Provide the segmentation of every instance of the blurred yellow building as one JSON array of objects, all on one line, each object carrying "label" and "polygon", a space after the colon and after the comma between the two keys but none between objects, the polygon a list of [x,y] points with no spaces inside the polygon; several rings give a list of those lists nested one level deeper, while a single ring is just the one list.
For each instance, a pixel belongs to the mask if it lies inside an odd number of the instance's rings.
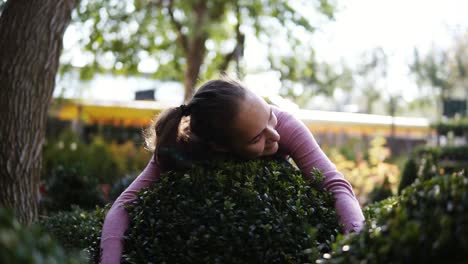
[{"label": "blurred yellow building", "polygon": [[[380,115],[340,112],[309,110],[298,110],[291,110],[313,133],[340,134],[363,136],[370,136],[378,134],[387,137],[393,136],[393,137],[417,139],[426,139],[431,133],[429,120],[425,118],[405,117],[395,117]],[[93,100],[65,100],[55,100],[51,108],[50,115],[61,120],[68,121],[79,120],[85,124],[100,124],[121,126],[128,127],[144,127],[148,125],[152,118],[163,110],[176,105],[166,104],[161,102],[151,101],[136,101],[120,102]]]}]

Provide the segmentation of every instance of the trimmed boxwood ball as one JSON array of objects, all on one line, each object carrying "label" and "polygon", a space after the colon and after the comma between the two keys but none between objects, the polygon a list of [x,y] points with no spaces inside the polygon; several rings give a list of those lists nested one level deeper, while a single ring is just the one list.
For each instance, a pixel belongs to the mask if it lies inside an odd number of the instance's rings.
[{"label": "trimmed boxwood ball", "polygon": [[468,258],[468,179],[461,173],[448,175],[437,175],[427,180],[418,179],[411,185],[403,190],[402,196],[393,197],[366,208],[365,213],[367,220],[367,227],[359,234],[348,236],[338,240],[334,246],[332,254],[325,254],[318,263],[436,263],[465,263]]},{"label": "trimmed boxwood ball", "polygon": [[300,263],[312,261],[331,249],[331,245],[340,229],[334,207],[334,200],[331,193],[319,187],[323,178],[319,172],[315,170],[313,180],[307,180],[295,167],[283,160],[257,160],[245,162],[223,161],[213,161],[203,166],[197,166],[186,172],[171,172],[163,174],[158,182],[149,188],[141,191],[137,200],[126,206],[131,222],[126,234],[124,252],[121,262],[128,263]]}]

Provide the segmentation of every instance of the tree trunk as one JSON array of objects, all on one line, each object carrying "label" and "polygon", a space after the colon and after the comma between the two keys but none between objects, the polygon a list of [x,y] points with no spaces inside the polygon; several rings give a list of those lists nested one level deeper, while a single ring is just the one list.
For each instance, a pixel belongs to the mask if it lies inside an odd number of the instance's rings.
[{"label": "tree trunk", "polygon": [[191,45],[189,53],[187,59],[187,66],[185,72],[184,83],[185,89],[184,102],[188,102],[192,97],[194,93],[196,84],[199,74],[200,70],[205,54],[205,39],[199,39]]},{"label": "tree trunk", "polygon": [[71,19],[71,13],[78,0],[45,0],[41,1],[19,0],[8,0],[0,18],[0,112],[2,119],[2,124],[0,128],[0,206],[13,209],[19,221],[26,224],[30,223],[36,219],[38,212],[37,208],[39,180],[42,161],[42,150],[44,139],[47,113],[55,83],[55,78],[58,67],[64,32]]}]

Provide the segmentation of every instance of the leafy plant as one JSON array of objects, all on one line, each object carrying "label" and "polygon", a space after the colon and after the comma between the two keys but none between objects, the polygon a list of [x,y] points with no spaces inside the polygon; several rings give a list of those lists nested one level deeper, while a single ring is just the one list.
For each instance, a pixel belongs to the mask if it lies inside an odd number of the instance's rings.
[{"label": "leafy plant", "polygon": [[100,240],[103,222],[106,214],[110,207],[108,204],[106,207],[102,208],[97,207],[94,211],[87,211],[75,206],[72,211],[65,212],[61,212],[42,218],[39,223],[43,229],[48,231],[67,251],[83,251],[88,257],[90,263],[98,263],[100,254]]},{"label": "leafy plant", "polygon": [[382,189],[385,181],[389,181],[387,185],[384,189],[389,190],[388,194],[392,193],[396,193],[398,185],[398,180],[400,173],[397,165],[389,163],[385,160],[390,156],[390,150],[385,147],[386,141],[384,137],[376,137],[371,142],[371,146],[368,152],[368,159],[354,160],[350,160],[348,159],[338,151],[332,151],[328,154],[330,158],[336,166],[338,171],[342,173],[351,184],[356,195],[361,204],[364,204],[368,203],[369,195],[375,188]]},{"label": "leafy plant", "polygon": [[328,251],[338,232],[337,218],[331,193],[318,188],[321,180],[320,172],[315,172],[316,180],[308,183],[299,172],[288,163],[272,160],[259,160],[246,162],[216,162],[212,161],[204,166],[198,166],[187,172],[173,172],[162,175],[159,182],[150,188],[139,192],[139,198],[127,207],[131,219],[131,223],[125,238],[125,248],[122,261],[126,263],[148,262],[185,263],[224,263],[262,263],[307,262]]},{"label": "leafy plant", "polygon": [[44,212],[55,212],[59,211],[70,210],[74,204],[86,209],[92,209],[97,205],[101,206],[105,204],[103,198],[97,187],[97,179],[85,177],[79,174],[79,169],[75,167],[65,167],[59,166],[52,171],[44,185],[45,194],[41,199],[41,208]]},{"label": "leafy plant", "polygon": [[325,255],[316,263],[465,263],[468,256],[468,179],[460,173],[449,175],[436,175],[427,180],[418,179],[410,186],[403,190],[402,196],[392,197],[368,208],[364,211],[367,218],[367,227],[360,233],[345,237],[341,237],[333,247],[333,252]]},{"label": "leafy plant", "polygon": [[26,227],[19,224],[11,212],[3,208],[0,208],[0,263],[20,263],[25,264],[48,263],[65,263],[72,264],[83,263],[84,259],[77,256],[68,256],[64,251],[49,235],[36,225]]}]

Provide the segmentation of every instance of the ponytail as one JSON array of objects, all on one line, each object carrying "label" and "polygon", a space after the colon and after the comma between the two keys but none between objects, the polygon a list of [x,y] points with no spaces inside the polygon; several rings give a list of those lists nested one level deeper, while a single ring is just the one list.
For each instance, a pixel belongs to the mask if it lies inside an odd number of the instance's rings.
[{"label": "ponytail", "polygon": [[150,127],[145,132],[146,148],[154,152],[154,159],[159,163],[162,170],[165,170],[187,166],[185,158],[182,153],[184,153],[184,141],[179,140],[178,136],[179,132],[179,125],[183,117],[186,113],[186,107],[174,107],[166,110],[157,116],[156,120],[154,120]]}]

